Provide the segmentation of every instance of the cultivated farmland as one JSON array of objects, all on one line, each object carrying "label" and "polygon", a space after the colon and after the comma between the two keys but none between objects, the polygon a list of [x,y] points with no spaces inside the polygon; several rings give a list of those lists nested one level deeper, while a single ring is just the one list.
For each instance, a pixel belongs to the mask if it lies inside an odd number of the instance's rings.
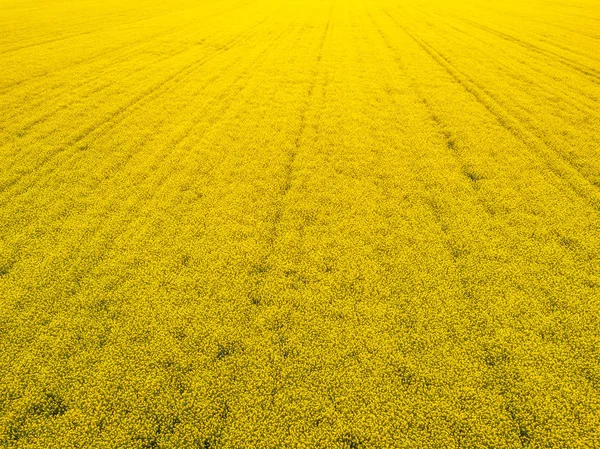
[{"label": "cultivated farmland", "polygon": [[373,0],[107,0],[0,0],[0,448],[350,448],[600,448],[600,5],[597,1]]}]

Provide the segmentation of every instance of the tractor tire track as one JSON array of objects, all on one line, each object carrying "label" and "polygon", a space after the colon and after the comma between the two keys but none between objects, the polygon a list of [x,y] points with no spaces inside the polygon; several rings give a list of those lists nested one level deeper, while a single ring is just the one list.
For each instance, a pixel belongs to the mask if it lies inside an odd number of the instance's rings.
[{"label": "tractor tire track", "polygon": [[[61,104],[50,111],[38,117],[31,120],[20,128],[17,133],[20,137],[28,134],[34,127],[53,117],[57,112],[67,109],[78,101],[78,97],[83,95],[87,96],[100,93],[113,86],[109,83],[105,83],[91,90],[86,90],[87,86],[96,82],[97,78],[87,79],[73,88],[78,88],[81,92],[74,95],[74,99],[64,104]],[[189,51],[191,48],[185,48],[166,56],[156,61],[155,64],[159,64],[172,59]],[[142,65],[140,65],[127,75],[130,76],[140,73],[148,69]],[[48,98],[44,97],[39,103],[32,105],[28,105],[29,108],[33,107],[36,108],[44,106],[48,103]],[[8,166],[7,170],[11,170],[22,152],[13,153],[13,162]],[[102,68],[103,70],[107,70],[120,64],[123,64],[124,60],[120,60]],[[53,100],[60,100],[62,86],[56,86],[55,89],[59,92]],[[216,55],[218,51],[215,52],[204,55],[208,58]],[[218,31],[208,36],[211,37],[218,35]],[[0,143],[5,144],[8,136]],[[22,146],[27,149],[27,145]],[[15,115],[19,116],[20,112]]]},{"label": "tractor tire track", "polygon": [[424,41],[410,32],[384,9],[389,18],[412,39],[458,83],[468,92],[487,110],[494,116],[500,125],[521,142],[541,160],[556,176],[569,184],[573,192],[590,204],[595,209],[600,211],[600,194],[594,185],[581,173],[568,162],[546,145],[544,141],[523,126],[509,114],[482,88],[462,74],[441,55]]},{"label": "tractor tire track", "polygon": [[[156,156],[156,160],[153,164],[155,171],[161,168],[172,153],[190,134],[198,125],[198,119],[206,116],[206,112],[203,108],[202,111],[194,116],[192,123],[183,130],[178,137],[174,138],[170,143],[164,146],[165,153]],[[112,179],[118,175],[118,171],[123,168],[139,153],[145,151],[143,146],[137,150],[129,154],[126,158],[113,167],[109,168],[110,176],[104,176],[99,180],[97,184],[91,186],[86,194],[92,193],[98,190],[101,186],[109,183]],[[225,70],[206,81],[195,95],[200,96],[204,90],[222,76],[222,73],[226,73],[229,68],[238,66],[240,59],[232,61]],[[264,56],[293,26],[286,28],[274,39],[271,42],[250,64],[252,66]],[[215,103],[219,104],[224,98],[228,90],[248,73],[244,72],[240,75],[238,75],[234,82],[220,95]],[[209,116],[212,117],[216,114],[221,115],[227,113],[228,108]],[[210,122],[208,129],[203,131],[203,136],[212,127],[213,122]],[[243,85],[236,92],[237,95],[246,87]],[[40,187],[46,186],[41,183]],[[227,94],[227,99],[231,96]],[[15,197],[10,197],[11,200]]]},{"label": "tractor tire track", "polygon": [[[223,45],[220,49],[206,57],[188,64],[159,82],[134,97],[121,106],[111,112],[108,118],[87,127],[80,131],[69,139],[53,153],[39,164],[20,174],[18,179],[22,179],[25,176],[41,169],[69,148],[73,149],[74,146],[88,137],[93,134],[100,135],[104,134],[112,129],[125,119],[127,113],[135,107],[158,96],[160,90],[174,80],[187,77],[192,73],[200,68],[213,58],[227,51],[251,31],[263,24],[267,20],[264,20],[246,30]],[[0,194],[4,193],[9,188],[13,185],[17,184],[18,180],[9,185],[0,188]],[[46,176],[58,170],[61,166],[58,166],[42,174]],[[17,195],[28,189],[31,184],[22,187],[16,194]],[[77,153],[73,153],[66,158],[68,159]],[[14,194],[16,192],[8,192]]]},{"label": "tractor tire track", "polygon": [[266,305],[261,291],[270,273],[270,261],[275,251],[275,247],[280,231],[281,222],[285,208],[285,200],[293,186],[294,165],[303,145],[302,138],[307,125],[306,121],[311,102],[317,82],[317,77],[323,54],[323,49],[331,27],[333,7],[332,3],[324,31],[317,48],[315,65],[303,105],[300,109],[300,120],[298,132],[291,147],[288,151],[287,160],[283,169],[283,176],[279,196],[276,200],[276,206],[270,225],[270,229],[266,237],[267,250],[257,263],[253,272],[254,278],[248,288],[248,298],[253,305],[262,307]]},{"label": "tractor tire track", "polygon": [[576,61],[572,60],[557,53],[542,48],[530,43],[524,41],[515,37],[478,23],[466,18],[459,18],[459,19],[475,27],[497,36],[504,40],[514,43],[535,53],[541,55],[554,61],[559,61],[564,65],[585,75],[595,84],[600,84],[600,70],[586,66]]},{"label": "tractor tire track", "polygon": [[[108,55],[118,52],[124,49],[128,49],[128,54],[134,55],[140,52],[140,48],[150,47],[155,44],[153,40],[159,38],[169,36],[182,31],[181,27],[175,27],[165,31],[153,34],[142,39],[137,40],[133,42],[128,42],[120,46],[110,49],[106,51],[57,69],[50,70],[41,75],[37,75],[3,86],[0,90],[0,96],[8,94],[15,88],[25,86],[41,78],[83,65],[89,64]],[[220,11],[214,14],[207,16],[206,20],[232,11],[248,4],[248,2],[240,2],[232,10]],[[191,26],[194,24],[189,24],[186,26]],[[104,69],[111,66],[102,67]]]},{"label": "tractor tire track", "polygon": [[306,116],[308,112],[315,87],[317,83],[317,76],[323,53],[324,45],[331,26],[333,4],[329,12],[329,16],[324,33],[319,43],[316,64],[311,82],[308,88],[305,103],[300,115],[300,124],[298,134],[288,155],[288,159],[284,169],[284,174],[281,192],[280,204],[275,213],[273,223],[273,234],[270,239],[272,245],[277,238],[278,228],[283,212],[283,204],[288,193],[292,186],[294,166],[297,157],[302,145],[302,139],[306,126]]},{"label": "tractor tire track", "polygon": [[130,25],[134,23],[142,22],[148,20],[181,11],[198,8],[200,6],[194,6],[196,7],[184,8],[173,11],[171,10],[125,22],[123,22],[99,29],[73,34],[58,38],[30,44],[3,50],[0,50],[0,56],[5,54],[12,53],[22,50],[62,41],[87,35],[98,33],[122,26]]},{"label": "tractor tire track", "polygon": [[[444,146],[448,149],[448,153],[455,161],[460,171],[464,174],[468,163],[454,147],[460,143],[455,137],[450,134],[447,127],[438,117],[429,100],[423,95],[414,78],[410,78],[407,82],[411,85],[411,90],[419,100],[419,103],[423,104],[431,124],[437,131],[440,138],[440,144],[442,147],[444,140],[447,142],[452,142],[452,147],[448,144]],[[457,250],[453,240],[449,232],[447,221],[443,218],[440,205],[433,197],[426,197],[424,200],[430,211],[444,242],[450,256],[455,263],[457,260]],[[400,72],[405,72],[405,68],[402,62],[399,58],[397,51],[374,19],[370,13],[369,15],[371,21],[389,53],[390,53]],[[490,213],[482,203],[475,189],[462,189],[470,197],[470,201],[474,208],[488,217],[490,217]],[[393,97],[390,98],[396,103]]]},{"label": "tractor tire track", "polygon": [[[27,123],[23,127],[18,133],[24,134],[31,130],[34,126],[43,122],[59,111],[68,107],[77,101],[77,98],[68,103],[60,106],[49,112]],[[161,62],[170,60],[190,50],[193,46],[176,51],[154,62],[159,65]],[[70,89],[77,88],[83,88],[81,94],[76,96],[85,94],[89,95],[90,91],[83,90],[86,86],[95,82],[97,78],[86,78],[82,83],[76,86],[70,87]],[[124,62],[130,62],[126,59],[121,59],[101,68],[101,70],[105,71]],[[58,93],[53,99],[61,99],[63,86],[59,85],[54,88]],[[49,102],[47,94],[39,103],[33,105],[33,107],[40,107]],[[222,31],[218,30],[203,39],[205,41],[218,35]],[[128,76],[144,71],[145,67],[141,65]],[[91,93],[103,92],[104,88],[94,89]],[[221,44],[216,53],[229,44]],[[214,54],[209,54],[206,56],[214,56]],[[17,117],[22,113],[16,113]],[[109,85],[102,87],[111,87]],[[245,32],[250,31],[248,28]],[[152,45],[151,41],[148,45]],[[240,36],[239,34],[238,41]]]},{"label": "tractor tire track", "polygon": [[[522,82],[534,84],[555,96],[560,97],[566,103],[579,112],[598,116],[598,101],[594,98],[590,97],[587,91],[572,85],[570,90],[565,90],[564,81],[554,76],[551,71],[545,70],[546,66],[540,68],[533,65],[528,65],[527,68],[533,71],[537,74],[549,79],[557,85],[555,87],[548,82],[542,85],[538,78],[533,78],[517,71],[512,65],[503,62],[505,58],[521,64],[523,63],[511,53],[507,53],[504,59],[494,60],[495,64],[503,67],[503,71],[508,70],[514,72],[510,77],[520,82]],[[489,45],[487,42],[477,38],[471,34],[454,26],[447,22],[447,18],[437,13],[435,15],[416,7],[413,8],[416,10],[437,20],[441,20],[450,28],[460,33],[465,36],[467,40],[476,40],[477,44]],[[461,20],[458,16],[447,14],[457,20]],[[580,95],[575,95],[574,90]],[[467,45],[472,47],[472,43]],[[486,53],[485,50],[480,50]]]},{"label": "tractor tire track", "polygon": [[[148,184],[144,191],[150,192],[147,196],[140,191],[135,201],[129,202],[119,211],[119,215],[122,219],[116,222],[112,221],[95,220],[96,226],[86,231],[86,238],[80,240],[78,247],[73,249],[73,252],[82,252],[81,248],[89,241],[93,241],[100,234],[109,231],[103,240],[105,249],[101,256],[95,258],[93,262],[85,267],[85,273],[78,280],[79,285],[94,276],[93,269],[101,264],[114,249],[120,236],[132,229],[141,229],[146,215],[140,213],[140,205],[145,204],[150,208],[152,203],[168,180],[172,179],[173,171],[177,170],[176,165],[169,165],[167,159],[173,159],[178,151],[189,159],[192,154],[185,142],[190,138],[192,129],[197,125],[194,124],[164,147],[168,151],[161,160],[158,167],[151,174],[156,175],[155,179],[150,181],[150,174],[133,188],[137,190],[142,183]],[[228,111],[235,106],[240,94],[247,86],[252,77],[248,77],[248,69],[236,77],[234,81],[218,96],[212,102],[220,109],[209,116],[213,118],[199,136],[194,136],[195,140],[199,141],[216,125],[225,118]],[[292,27],[290,26],[275,39],[269,40],[270,44],[247,66],[253,68],[255,62],[259,61],[273,48],[282,44],[281,37]],[[87,211],[88,214],[101,214],[111,205],[102,203],[94,210]],[[206,172],[208,180],[215,178],[210,177],[210,173],[214,173],[220,164],[217,163]],[[83,260],[81,256],[75,256],[73,263]],[[68,295],[67,299],[75,296],[78,291],[73,291]],[[56,300],[63,302],[66,298],[62,297]],[[157,173],[163,168],[168,168],[161,173]],[[205,116],[204,112],[196,117]],[[238,83],[245,78],[244,83]],[[188,165],[183,162],[179,165]],[[105,179],[102,183],[109,182]]]}]

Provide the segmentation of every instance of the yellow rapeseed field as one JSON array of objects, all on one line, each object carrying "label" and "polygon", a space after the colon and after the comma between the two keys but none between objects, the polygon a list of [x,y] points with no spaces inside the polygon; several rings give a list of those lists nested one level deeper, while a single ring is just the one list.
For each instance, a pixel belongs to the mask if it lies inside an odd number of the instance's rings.
[{"label": "yellow rapeseed field", "polygon": [[600,2],[591,0],[0,0],[0,448],[172,449],[295,448],[600,448]]}]

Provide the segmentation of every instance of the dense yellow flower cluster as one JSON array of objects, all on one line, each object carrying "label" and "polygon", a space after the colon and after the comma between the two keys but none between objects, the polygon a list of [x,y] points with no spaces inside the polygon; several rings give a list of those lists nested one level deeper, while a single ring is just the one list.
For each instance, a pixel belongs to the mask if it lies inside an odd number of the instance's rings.
[{"label": "dense yellow flower cluster", "polygon": [[600,55],[598,51],[600,9],[595,1],[306,0],[38,1],[0,0],[0,448],[311,448],[600,447]]}]

